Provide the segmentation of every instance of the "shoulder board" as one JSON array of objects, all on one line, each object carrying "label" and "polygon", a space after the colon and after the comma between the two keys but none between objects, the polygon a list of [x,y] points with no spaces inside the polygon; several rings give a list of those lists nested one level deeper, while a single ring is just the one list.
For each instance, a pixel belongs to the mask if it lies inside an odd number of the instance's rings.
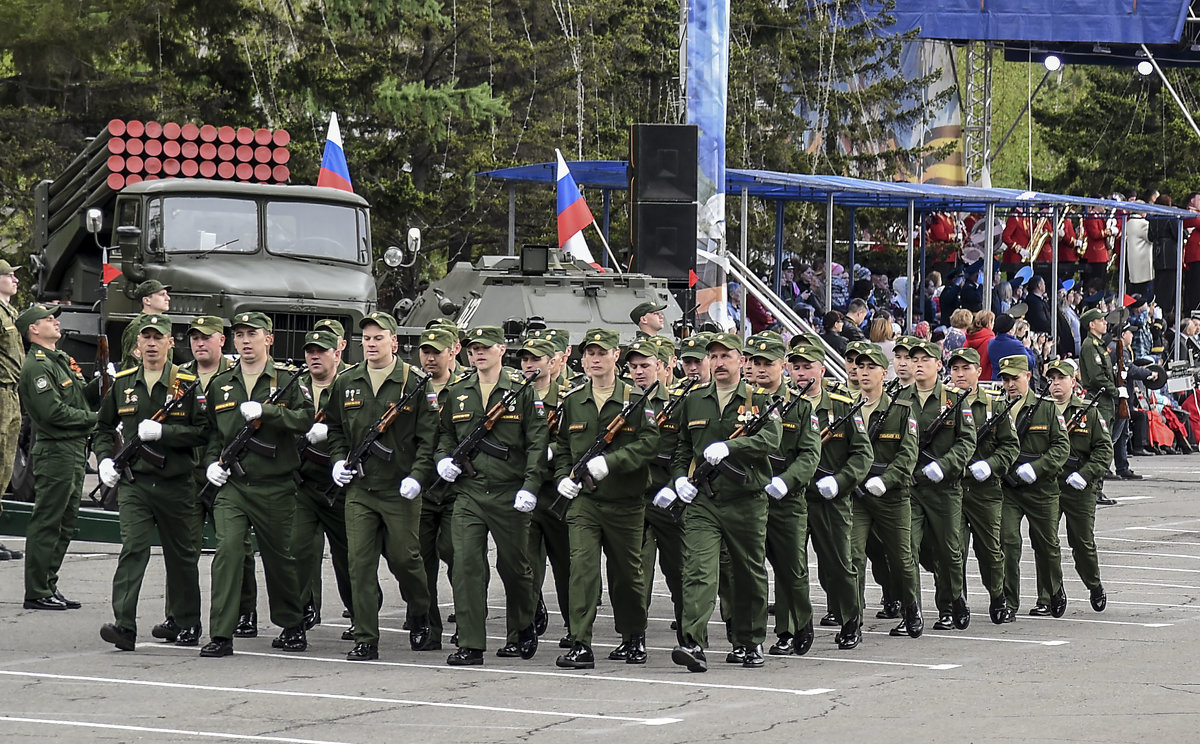
[{"label": "shoulder board", "polygon": [[339,370],[337,374],[341,374],[356,370],[362,366],[362,362],[355,362],[357,363],[351,364],[340,370]]},{"label": "shoulder board", "polygon": [[758,395],[768,395],[768,391],[763,387],[757,385],[753,391],[753,394]]},{"label": "shoulder board", "polygon": [[946,385],[945,388],[948,393],[956,395],[960,394],[965,391],[961,389],[950,385]]},{"label": "shoulder board", "polygon": [[118,378],[124,377],[137,372],[140,367],[134,366],[121,371],[117,373],[115,377]]},{"label": "shoulder board", "polygon": [[182,371],[178,371],[176,377],[177,379],[186,382],[190,382],[196,380],[198,376]]},{"label": "shoulder board", "polygon": [[1053,398],[1049,396],[1042,395],[1038,395],[1037,398],[1045,402],[1053,403],[1055,402]]},{"label": "shoulder board", "polygon": [[238,369],[238,365],[232,365],[225,370],[215,373],[213,377],[210,380],[210,386],[212,381],[220,377],[231,376],[234,371]]},{"label": "shoulder board", "polygon": [[521,372],[517,371],[512,371],[509,376],[511,381],[515,383],[521,383],[525,381],[525,377]]},{"label": "shoulder board", "polygon": [[985,388],[984,391],[986,395],[997,398],[1000,398],[1004,396],[1004,392],[1002,390],[991,388]]},{"label": "shoulder board", "polygon": [[829,395],[830,399],[832,400],[849,404],[853,404],[854,402],[852,398],[846,396],[839,393],[830,392]]},{"label": "shoulder board", "polygon": [[577,385],[574,387],[565,390],[560,393],[560,399],[565,400],[569,396],[585,388],[586,386],[586,382]]},{"label": "shoulder board", "polygon": [[297,371],[298,367],[292,365],[285,362],[274,362],[274,369],[284,371],[293,372]]},{"label": "shoulder board", "polygon": [[45,351],[41,349],[37,349],[34,353],[35,359],[45,359],[46,357]]}]

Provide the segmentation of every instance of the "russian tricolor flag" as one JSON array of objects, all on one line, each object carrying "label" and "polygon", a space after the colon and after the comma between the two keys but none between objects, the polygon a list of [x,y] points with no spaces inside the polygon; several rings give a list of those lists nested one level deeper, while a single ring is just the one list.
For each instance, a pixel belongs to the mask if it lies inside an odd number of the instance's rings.
[{"label": "russian tricolor flag", "polygon": [[318,186],[338,189],[353,193],[353,190],[336,113],[331,116],[323,157],[317,182]]},{"label": "russian tricolor flag", "polygon": [[556,148],[557,164],[557,226],[560,249],[575,258],[598,267],[594,260],[583,235],[583,230],[594,223],[594,218],[575,182],[560,151]]}]

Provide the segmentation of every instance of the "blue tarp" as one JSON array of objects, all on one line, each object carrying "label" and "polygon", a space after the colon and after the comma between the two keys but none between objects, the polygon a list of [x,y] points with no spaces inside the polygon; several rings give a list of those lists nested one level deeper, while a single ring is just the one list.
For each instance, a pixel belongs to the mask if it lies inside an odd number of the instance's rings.
[{"label": "blue tarp", "polygon": [[1043,42],[1071,42],[1162,45],[1180,42],[1190,0],[897,0],[892,14],[896,19],[895,30],[906,31],[919,28],[921,37],[933,39]]}]

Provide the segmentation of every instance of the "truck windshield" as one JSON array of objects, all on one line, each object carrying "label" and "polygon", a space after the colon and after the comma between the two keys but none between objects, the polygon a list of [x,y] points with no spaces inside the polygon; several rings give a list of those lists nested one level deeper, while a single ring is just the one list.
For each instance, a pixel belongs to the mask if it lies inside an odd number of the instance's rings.
[{"label": "truck windshield", "polygon": [[366,262],[366,235],[362,234],[358,210],[348,206],[281,201],[268,203],[266,207],[267,249],[274,254],[359,263]]},{"label": "truck windshield", "polygon": [[152,203],[150,213],[151,228],[153,235],[158,233],[156,221],[161,220],[162,247],[169,253],[206,252],[251,253],[258,251],[258,234],[257,203],[251,200],[214,197],[190,197],[171,197]]}]

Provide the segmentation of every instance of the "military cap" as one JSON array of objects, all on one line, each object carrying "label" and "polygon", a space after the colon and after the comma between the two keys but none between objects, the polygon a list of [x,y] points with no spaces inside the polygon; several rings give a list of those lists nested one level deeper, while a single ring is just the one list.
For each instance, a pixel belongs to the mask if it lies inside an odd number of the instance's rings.
[{"label": "military cap", "polygon": [[630,313],[630,317],[633,323],[638,323],[643,316],[650,313],[661,312],[666,308],[666,304],[659,303],[654,301],[648,301],[639,304],[634,307]]},{"label": "military cap", "polygon": [[163,284],[159,281],[154,279],[149,279],[137,285],[134,293],[137,298],[144,298],[164,290],[170,290],[172,286]]},{"label": "military cap", "polygon": [[814,333],[801,333],[791,337],[789,344],[789,349],[799,345],[811,345],[822,346],[822,341],[818,334]]},{"label": "military cap", "polygon": [[941,351],[937,344],[931,341],[912,337],[913,341],[907,347],[911,355],[919,351],[924,353],[934,359],[940,360],[942,356]]},{"label": "military cap", "polygon": [[742,340],[737,334],[727,333],[717,333],[709,336],[707,343],[707,348],[718,345],[731,350],[739,351],[743,351],[743,345]]},{"label": "military cap", "polygon": [[588,346],[598,346],[605,350],[610,350],[619,348],[620,344],[620,340],[618,332],[605,328],[592,328],[587,331],[584,336],[583,343],[584,349]]},{"label": "military cap", "polygon": [[273,324],[270,318],[264,313],[255,311],[251,312],[241,313],[231,318],[230,323],[231,327],[246,326],[253,328],[260,328],[269,332],[273,332]]},{"label": "military cap", "polygon": [[58,305],[47,305],[35,303],[21,313],[16,320],[16,325],[21,331],[22,335],[26,334],[29,326],[42,319],[53,316],[57,317],[62,311],[62,307]]},{"label": "military cap", "polygon": [[665,364],[669,363],[671,357],[676,355],[676,347],[674,342],[670,337],[657,336],[650,339],[658,350],[660,358]]},{"label": "military cap", "polygon": [[437,328],[443,328],[452,332],[457,336],[459,332],[459,328],[455,322],[446,318],[437,318],[428,322],[425,327],[426,330]]},{"label": "military cap", "polygon": [[894,340],[893,349],[902,349],[909,352],[915,345],[921,341],[921,338],[911,335],[901,335]]},{"label": "military cap", "polygon": [[999,375],[1006,375],[1015,376],[1023,372],[1029,372],[1028,358],[1023,354],[1005,356],[1000,360],[999,367]]},{"label": "military cap", "polygon": [[536,357],[548,357],[553,356],[556,350],[552,342],[547,338],[527,338],[518,351],[518,355],[523,353],[530,354]]},{"label": "military cap", "polygon": [[783,360],[786,354],[786,349],[781,340],[765,334],[757,334],[746,339],[745,353],[752,357],[760,357],[772,361]]},{"label": "military cap", "polygon": [[707,356],[708,333],[699,333],[681,341],[678,352],[678,357],[683,358],[699,359]]},{"label": "military cap", "polygon": [[306,349],[309,345],[314,345],[324,350],[336,349],[339,344],[339,337],[332,331],[328,329],[313,330],[306,334],[304,345]]},{"label": "military cap", "polygon": [[1081,325],[1087,326],[1094,321],[1104,319],[1106,319],[1106,315],[1097,308],[1091,308],[1084,312],[1080,318]]},{"label": "military cap", "polygon": [[136,323],[135,328],[136,333],[140,334],[147,329],[152,329],[168,337],[171,333],[171,321],[168,316],[161,314],[144,314],[135,318]]},{"label": "military cap", "polygon": [[479,344],[485,346],[493,346],[505,343],[505,336],[502,328],[498,326],[482,325],[469,330],[466,337],[465,342],[469,345]]},{"label": "military cap", "polygon": [[660,352],[661,348],[657,346],[649,339],[642,339],[634,342],[627,348],[626,355],[637,354],[644,357],[663,360]]},{"label": "military cap", "polygon": [[844,357],[847,359],[852,359],[869,347],[875,344],[865,340],[859,340],[848,343]]},{"label": "military cap", "polygon": [[554,345],[557,352],[565,352],[570,344],[570,336],[567,330],[559,328],[548,329],[549,334],[548,338]]},{"label": "military cap", "polygon": [[197,316],[189,323],[188,332],[197,331],[205,336],[210,336],[214,334],[223,332],[223,323],[222,319],[216,316],[207,315],[209,316]]},{"label": "military cap", "polygon": [[16,269],[17,270],[23,267],[21,265],[13,266],[6,260],[0,259],[0,275],[7,275],[15,273]]},{"label": "military cap", "polygon": [[1076,366],[1072,360],[1062,359],[1050,363],[1047,367],[1047,375],[1052,372],[1056,372],[1068,378],[1074,378],[1076,374]]},{"label": "military cap", "polygon": [[964,361],[970,364],[981,365],[981,359],[977,350],[969,347],[962,347],[952,350],[949,354],[947,361],[952,364],[956,359]]},{"label": "military cap", "polygon": [[773,330],[763,330],[753,335],[772,338],[783,344],[783,339],[782,335],[778,332]]},{"label": "military cap", "polygon": [[394,334],[398,334],[399,325],[395,318],[387,312],[377,311],[365,316],[359,321],[359,328],[364,328],[369,324],[374,324]]},{"label": "military cap", "polygon": [[826,354],[824,348],[819,344],[801,343],[793,346],[789,351],[787,356],[789,360],[798,359],[806,361],[824,363],[826,359]]},{"label": "military cap", "polygon": [[458,339],[458,335],[456,331],[452,331],[446,328],[438,326],[439,327],[428,328],[422,332],[419,345],[421,347],[429,347],[438,352],[451,348]]},{"label": "military cap", "polygon": [[314,325],[313,330],[327,330],[333,333],[340,339],[345,337],[345,331],[342,323],[334,319],[319,319]]},{"label": "military cap", "polygon": [[[877,366],[887,369],[889,365],[888,358],[881,348],[877,344],[869,343],[859,347],[856,355],[858,362],[865,358]],[[847,359],[851,358],[848,350],[847,355]]]}]

